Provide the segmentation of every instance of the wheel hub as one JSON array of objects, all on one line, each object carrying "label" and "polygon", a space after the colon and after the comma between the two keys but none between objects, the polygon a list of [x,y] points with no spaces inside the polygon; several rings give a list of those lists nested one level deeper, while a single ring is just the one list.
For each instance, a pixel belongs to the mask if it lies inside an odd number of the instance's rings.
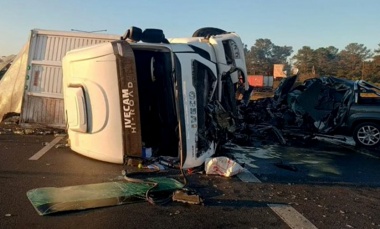
[{"label": "wheel hub", "polygon": [[360,142],[365,145],[370,146],[377,144],[380,140],[380,131],[376,128],[372,126],[364,126],[359,130],[358,134],[358,138]]}]

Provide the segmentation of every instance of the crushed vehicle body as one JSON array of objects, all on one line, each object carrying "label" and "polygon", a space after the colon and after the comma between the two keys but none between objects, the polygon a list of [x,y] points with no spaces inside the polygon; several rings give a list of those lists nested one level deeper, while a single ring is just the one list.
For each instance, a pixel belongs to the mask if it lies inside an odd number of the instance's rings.
[{"label": "crushed vehicle body", "polygon": [[[179,157],[183,168],[195,167],[204,163],[205,159],[214,154],[220,140],[221,132],[233,130],[233,116],[237,114],[236,100],[233,93],[239,74],[246,78],[245,60],[242,41],[237,34],[209,28],[199,31],[189,38],[166,39],[162,31],[157,29],[147,29],[143,31],[133,26],[120,40],[70,51],[63,59],[63,81],[64,101],[68,135],[71,149],[81,154],[98,160],[120,164],[125,163],[130,159],[144,158],[144,152],[148,149],[152,151],[154,156],[168,156]],[[204,32],[208,36],[199,36]]]},{"label": "crushed vehicle body", "polygon": [[352,136],[358,146],[375,147],[380,144],[380,130],[379,126],[380,116],[380,88],[363,80],[353,81],[329,76],[309,79],[304,81],[302,85],[294,86],[298,77],[295,75],[283,80],[275,92],[273,98],[267,98],[252,102],[248,107],[244,109],[245,119],[248,124],[261,124],[266,123],[280,129],[283,135],[289,134],[293,136],[297,135],[305,137],[307,135],[312,136],[318,134],[330,135],[339,134]]},{"label": "crushed vehicle body", "polygon": [[300,85],[294,88],[287,94],[286,103],[296,116],[298,121],[298,125],[302,125],[302,122],[313,122],[315,129],[321,133],[329,133],[334,131],[337,127],[341,126],[342,123],[347,114],[347,112],[353,101],[354,92],[353,87],[354,83],[353,82],[333,77],[323,77],[321,78],[315,78],[304,81],[303,85]]}]

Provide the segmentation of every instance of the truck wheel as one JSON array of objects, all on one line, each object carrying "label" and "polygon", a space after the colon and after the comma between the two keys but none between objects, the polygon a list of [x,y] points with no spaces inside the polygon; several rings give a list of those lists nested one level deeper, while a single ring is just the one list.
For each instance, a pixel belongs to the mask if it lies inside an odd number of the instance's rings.
[{"label": "truck wheel", "polygon": [[213,35],[218,35],[226,33],[226,31],[222,30],[222,29],[210,27],[205,27],[197,30],[193,33],[192,37],[205,37]]},{"label": "truck wheel", "polygon": [[357,145],[363,146],[366,147],[375,147],[379,145],[380,145],[380,127],[378,124],[370,122],[365,122],[367,123],[362,123],[356,126],[353,132],[353,137]]}]

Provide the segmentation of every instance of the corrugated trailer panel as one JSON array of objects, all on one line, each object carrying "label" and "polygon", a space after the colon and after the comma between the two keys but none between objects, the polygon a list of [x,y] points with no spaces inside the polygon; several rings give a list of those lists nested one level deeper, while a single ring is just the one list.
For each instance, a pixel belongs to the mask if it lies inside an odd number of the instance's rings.
[{"label": "corrugated trailer panel", "polygon": [[60,62],[67,52],[71,50],[83,47],[102,43],[110,41],[110,40],[95,39],[91,38],[71,37],[62,37],[54,35],[48,36],[50,35],[41,35],[37,34],[32,48],[34,49],[34,54],[32,58],[33,61],[55,61]]},{"label": "corrugated trailer panel", "polygon": [[110,35],[86,33],[66,32],[38,30],[32,30],[30,41],[30,45],[28,59],[28,67],[26,79],[25,93],[21,113],[21,123],[37,123],[51,126],[65,128],[63,100],[62,83],[62,74],[61,61],[68,51],[87,46],[93,45],[118,39],[119,37],[114,35]]},{"label": "corrugated trailer panel", "polygon": [[62,71],[61,67],[57,66],[32,65],[31,72],[32,81],[30,85],[29,93],[37,93],[46,94],[46,96],[52,96],[62,98]]},{"label": "corrugated trailer panel", "polygon": [[63,106],[63,99],[57,99],[41,97],[30,97],[28,100],[28,110],[24,112],[29,118],[29,123],[43,123],[41,124],[49,123],[49,126],[56,127],[61,127],[62,123],[65,123],[64,113]]},{"label": "corrugated trailer panel", "polygon": [[263,85],[265,87],[273,87],[273,76],[264,76],[264,80]]}]

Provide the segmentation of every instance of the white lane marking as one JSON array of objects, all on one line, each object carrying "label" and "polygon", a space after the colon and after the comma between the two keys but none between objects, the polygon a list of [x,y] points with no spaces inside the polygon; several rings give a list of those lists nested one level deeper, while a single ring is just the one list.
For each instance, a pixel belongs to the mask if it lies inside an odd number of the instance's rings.
[{"label": "white lane marking", "polygon": [[41,157],[56,144],[61,140],[64,138],[62,137],[56,137],[55,139],[39,151],[31,157],[30,156],[29,160],[37,160]]},{"label": "white lane marking", "polygon": [[314,225],[307,219],[301,214],[292,207],[288,205],[280,204],[266,204],[290,227],[291,228],[298,229],[302,228],[309,229],[316,229],[318,228]]},{"label": "white lane marking", "polygon": [[[311,223],[311,222],[295,209],[292,207],[288,205],[282,204],[267,204],[267,206],[273,210],[290,228],[295,229],[317,229],[317,227]],[[241,173],[237,174],[238,178],[239,178],[244,182],[258,183],[262,183],[258,178],[247,169],[244,169]]]}]

